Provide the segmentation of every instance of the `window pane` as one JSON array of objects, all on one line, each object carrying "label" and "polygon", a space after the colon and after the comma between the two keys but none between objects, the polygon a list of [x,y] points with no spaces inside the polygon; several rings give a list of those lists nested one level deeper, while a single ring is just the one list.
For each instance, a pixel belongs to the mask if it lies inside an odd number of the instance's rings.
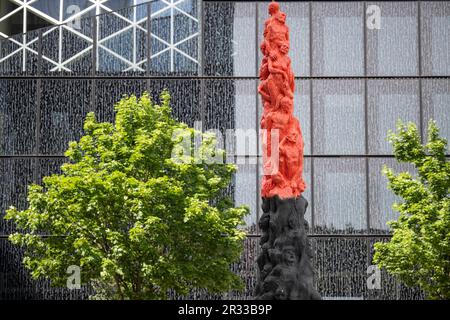
[{"label": "window pane", "polygon": [[413,122],[419,126],[420,118],[419,95],[419,85],[417,80],[368,80],[368,127],[369,136],[368,138],[370,154],[393,154],[392,145],[386,140],[389,129],[395,131],[397,122],[399,119],[405,122]]},{"label": "window pane", "polygon": [[188,126],[193,127],[196,121],[201,121],[201,105],[200,101],[201,81],[193,79],[184,80],[180,79],[175,80],[173,79],[152,79],[150,82],[150,93],[155,101],[159,101],[159,95],[164,89],[168,89],[171,96],[171,102],[172,114],[178,121],[186,123]]},{"label": "window pane", "polygon": [[309,80],[295,80],[294,105],[294,113],[295,117],[299,120],[302,132],[304,143],[304,155],[311,155],[311,151],[310,144],[311,146],[310,131],[310,85],[311,85]]},{"label": "window pane", "polygon": [[324,300],[329,299],[355,299],[357,300],[362,299],[367,289],[368,248],[367,239],[359,238],[354,239],[344,238],[321,238],[319,239],[313,239],[312,243],[314,250],[314,264],[316,277],[315,282],[318,290]]},{"label": "window pane", "polygon": [[392,220],[396,220],[398,217],[398,212],[393,210],[392,205],[396,202],[400,202],[402,199],[394,194],[388,187],[388,182],[381,172],[384,165],[394,170],[395,173],[408,172],[415,175],[414,167],[411,165],[397,162],[394,158],[375,158],[373,159],[369,159],[369,201],[370,205],[369,209],[370,215],[370,231],[374,233],[388,233],[389,228],[386,223]]},{"label": "window pane", "polygon": [[256,180],[257,168],[256,159],[250,162],[248,158],[246,162],[247,163],[238,165],[238,170],[235,174],[234,191],[234,198],[236,206],[245,205],[249,207],[250,211],[248,215],[244,217],[245,224],[245,229],[250,233],[256,233],[257,215],[257,210],[258,210],[256,202],[258,195]]},{"label": "window pane", "polygon": [[[22,70],[23,50],[20,50],[21,48],[19,44],[23,41],[23,35],[15,35],[9,39],[5,39],[1,38],[0,47],[0,75],[14,75],[21,74]],[[17,40],[14,42],[10,40]]]},{"label": "window pane", "polygon": [[[61,27],[52,26],[42,29],[42,73],[51,76],[61,76],[61,74],[74,75],[87,75],[92,73],[92,44],[93,32],[90,19],[84,19],[80,19],[75,28],[72,22],[68,23]],[[38,35],[36,30],[35,32],[34,39],[29,39],[33,44],[32,50],[38,51]]]},{"label": "window pane", "polygon": [[219,130],[228,152],[229,157],[235,154],[241,156],[257,156],[257,151],[256,144],[257,140],[256,121],[256,80],[218,80],[206,80],[205,85],[205,101],[204,122],[202,126],[204,130]]},{"label": "window pane", "polygon": [[8,221],[3,219],[6,210],[11,206],[15,206],[20,210],[24,210],[27,206],[27,186],[34,181],[34,159],[0,159],[0,193],[1,197],[0,206],[0,235],[9,234],[15,231],[15,226],[13,222],[9,220]]},{"label": "window pane", "polygon": [[[285,12],[287,16],[286,23],[290,31],[290,50],[289,55],[292,60],[292,67],[295,76],[306,76],[310,75],[309,46],[309,3],[289,2],[284,2],[280,4],[281,10]],[[264,24],[265,20],[269,17],[268,12],[268,7],[267,3],[258,3],[258,64],[262,59],[262,55],[260,51],[259,46],[263,38]]]},{"label": "window pane", "polygon": [[[126,94],[130,95],[133,94],[140,96],[146,89],[146,81],[142,80],[131,80],[119,79],[115,80],[105,79],[97,79],[95,82],[95,97],[94,108],[97,120],[100,121],[104,121],[113,122],[115,118],[114,111],[114,105]],[[153,93],[151,89],[149,93]]]},{"label": "window pane", "polygon": [[146,89],[149,84],[149,93],[153,98],[158,103],[160,94],[163,89],[168,89],[171,96],[171,101],[172,115],[179,121],[183,122],[193,128],[196,121],[201,121],[200,84],[200,80],[165,79],[149,80],[149,83],[141,80],[130,80],[119,79],[115,80],[96,80],[96,88],[97,102],[95,105],[95,110],[96,116],[99,121],[114,121],[114,105],[121,99],[124,94],[136,94],[139,98]]},{"label": "window pane", "polygon": [[[138,19],[138,16],[146,15],[147,11],[147,7],[142,5],[134,8],[128,8],[120,10],[114,14],[111,13],[100,15],[97,22],[99,24],[98,43],[98,56],[97,71],[101,74],[106,74],[110,75],[128,73],[141,75],[145,74],[147,66],[146,62],[147,54],[147,25],[146,20]],[[137,24],[135,26],[131,25],[129,21]],[[153,25],[157,27],[157,20]]]},{"label": "window pane", "polygon": [[36,107],[36,82],[32,80],[14,79],[12,80],[0,80],[0,155],[25,155],[35,153]]},{"label": "window pane", "polygon": [[91,90],[91,82],[88,80],[43,80],[42,87],[42,92],[40,122],[40,153],[48,155],[63,155],[67,148],[70,141],[78,140],[81,136],[83,132],[83,125],[86,115],[90,108]]},{"label": "window pane", "polygon": [[369,75],[388,76],[395,76],[418,75],[418,33],[417,3],[401,3],[377,2],[376,5],[380,7],[381,11],[381,29],[371,29],[367,28],[367,71]]},{"label": "window pane", "polygon": [[421,2],[421,19],[422,55],[422,71],[424,75],[450,75],[450,2]]},{"label": "window pane", "polygon": [[314,122],[313,126],[314,154],[321,154],[344,155],[347,154],[365,154],[364,123],[364,85],[362,81],[354,80],[317,80],[313,82],[313,106]]},{"label": "window pane", "polygon": [[428,121],[431,119],[435,120],[440,130],[440,135],[446,138],[449,143],[447,146],[447,153],[450,154],[450,80],[444,79],[422,80],[423,93],[424,122],[423,126],[425,133],[428,126]]},{"label": "window pane", "polygon": [[224,2],[217,3],[211,2],[203,2],[205,19],[204,24],[204,68],[205,74],[215,76],[256,76],[255,56],[256,52],[255,44],[255,27],[256,4],[252,3]]},{"label": "window pane", "polygon": [[235,122],[234,127],[235,138],[226,145],[231,154],[235,150],[234,154],[241,156],[257,156],[257,142],[258,136],[256,128],[259,123],[256,120],[256,80],[240,80],[235,82],[236,89],[234,115]]},{"label": "window pane", "polygon": [[[308,206],[305,214],[305,218],[308,223],[308,224],[311,228],[312,216],[312,206],[311,185],[311,165],[312,159],[310,158],[304,158],[303,169],[303,178],[306,184],[306,188],[302,195],[307,201],[308,202]],[[309,233],[313,232],[310,229]]]},{"label": "window pane", "polygon": [[319,76],[356,76],[364,74],[363,65],[363,3],[312,3],[313,28],[312,32],[313,48],[313,74]]},{"label": "window pane", "polygon": [[317,158],[314,161],[314,193],[315,207],[314,212],[315,232],[320,233],[359,233],[366,231],[366,192],[365,169],[365,163],[364,159],[354,159],[332,158],[327,159]]}]

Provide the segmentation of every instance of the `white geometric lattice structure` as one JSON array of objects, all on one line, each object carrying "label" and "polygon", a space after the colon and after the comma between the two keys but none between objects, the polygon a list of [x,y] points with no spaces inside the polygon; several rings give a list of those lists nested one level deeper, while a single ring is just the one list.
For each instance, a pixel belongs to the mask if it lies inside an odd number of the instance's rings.
[{"label": "white geometric lattice structure", "polygon": [[[92,55],[93,46],[96,45],[95,70],[101,71],[103,57],[108,56],[117,62],[114,71],[131,71],[144,72],[148,54],[142,54],[142,48],[152,42],[151,58],[152,60],[164,55],[167,65],[167,71],[175,72],[175,57],[179,55],[198,65],[198,49],[192,50],[193,46],[185,45],[193,40],[198,41],[199,31],[195,8],[196,0],[163,0],[151,1],[151,24],[162,20],[166,21],[164,26],[161,28],[166,37],[151,29],[151,41],[145,41],[148,32],[147,21],[147,0],[132,0],[132,7],[117,11],[115,0],[83,0],[84,7],[79,7],[80,1],[74,0],[9,0],[19,7],[0,18],[1,22],[20,12],[23,12],[23,34],[18,36],[10,37],[0,31],[0,38],[2,42],[7,41],[12,49],[5,54],[0,55],[0,64],[20,54],[22,61],[22,72],[27,72],[27,60],[30,56],[39,54],[37,48],[38,37],[36,32],[27,33],[27,14],[31,13],[56,26],[43,29],[42,36],[43,41],[50,37],[52,55],[42,51],[42,59],[48,66],[48,72],[62,71],[71,72],[75,63],[88,55]],[[78,50],[67,50],[67,41],[86,43]],[[91,22],[86,17],[95,15],[97,20],[95,33],[87,27]],[[50,1],[52,6],[52,13],[44,11],[42,4]],[[188,34],[183,34],[181,38],[178,30],[187,30]],[[109,32],[104,30],[111,29],[112,24],[114,30]],[[179,23],[189,24],[187,28]]]}]

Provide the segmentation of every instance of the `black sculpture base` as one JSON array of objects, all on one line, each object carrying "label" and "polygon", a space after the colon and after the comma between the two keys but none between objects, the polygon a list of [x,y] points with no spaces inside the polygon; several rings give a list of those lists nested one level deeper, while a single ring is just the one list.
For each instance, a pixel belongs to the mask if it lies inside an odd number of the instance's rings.
[{"label": "black sculpture base", "polygon": [[269,198],[263,198],[263,214],[260,219],[259,224],[262,234],[260,243],[261,247],[261,252],[257,259],[259,271],[255,293],[255,298],[263,300],[315,300],[322,299],[313,286],[314,273],[311,261],[312,257],[312,251],[307,237],[308,225],[304,217],[308,202],[304,197],[281,199],[276,196]]}]

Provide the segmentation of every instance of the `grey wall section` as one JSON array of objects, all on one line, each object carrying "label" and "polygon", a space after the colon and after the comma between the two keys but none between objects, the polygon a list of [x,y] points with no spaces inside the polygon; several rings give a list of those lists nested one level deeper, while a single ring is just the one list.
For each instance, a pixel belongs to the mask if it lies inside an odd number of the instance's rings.
[{"label": "grey wall section", "polygon": [[[416,122],[425,138],[427,119],[436,118],[444,136],[450,139],[450,71],[450,52],[446,41],[450,27],[450,4],[446,2],[419,2],[377,3],[384,13],[386,23],[380,32],[363,28],[365,6],[363,2],[350,3],[280,2],[291,27],[292,58],[296,76],[295,111],[301,122],[305,143],[305,177],[309,187],[304,195],[310,204],[306,217],[311,227],[311,245],[314,252],[315,285],[323,298],[376,299],[422,299],[420,290],[407,288],[385,273],[381,272],[381,288],[372,290],[367,287],[367,269],[372,263],[373,243],[390,239],[386,221],[397,218],[390,205],[397,199],[386,188],[386,179],[379,174],[383,164],[402,170],[414,171],[410,167],[397,164],[384,140],[387,129],[393,128],[398,117]],[[87,112],[94,111],[101,122],[114,120],[113,106],[125,94],[151,92],[155,97],[165,87],[171,91],[174,116],[192,126],[202,120],[203,129],[258,129],[261,109],[257,92],[258,51],[267,2],[216,2],[200,1],[184,8],[202,22],[197,24],[180,16],[174,22],[182,38],[201,31],[201,43],[194,37],[181,46],[179,50],[203,62],[200,67],[182,55],[174,55],[175,68],[170,68],[171,55],[166,52],[153,59],[151,65],[142,64],[144,71],[127,71],[122,60],[102,49],[95,55],[92,51],[68,64],[72,71],[50,71],[55,65],[28,50],[24,60],[21,51],[5,59],[18,48],[14,41],[1,41],[0,49],[0,217],[9,205],[26,208],[26,186],[32,182],[40,182],[42,177],[58,171],[68,142],[80,138],[83,119]],[[230,267],[244,278],[246,291],[216,296],[195,289],[187,298],[209,298],[251,299],[255,285],[255,262],[259,248],[259,231],[255,225],[261,213],[258,181],[261,175],[257,152],[244,155],[245,160],[227,192],[234,196],[237,204],[250,204],[252,214],[246,218],[248,235],[241,260]],[[70,291],[63,289],[51,289],[47,281],[33,281],[21,265],[21,252],[5,239],[14,230],[14,226],[0,218],[0,299],[84,299],[89,291]],[[27,34],[28,41],[41,34],[43,40],[28,44],[31,49],[58,61],[58,30],[46,29]],[[126,25],[121,20],[104,16],[99,21],[112,27],[97,34],[91,20],[81,20],[79,34],[100,40]],[[62,61],[89,47],[82,37],[63,33]],[[138,31],[136,40],[137,60],[164,49],[159,41],[149,41]],[[127,58],[132,58],[124,48],[131,43],[126,33],[105,44]],[[164,15],[151,22],[152,33],[167,39],[168,16]],[[404,34],[409,40],[403,56],[399,42]],[[348,56],[343,41],[352,47],[352,62],[347,64]],[[145,5],[136,11],[138,15],[146,13],[149,8]],[[129,16],[135,11],[124,8],[121,13]],[[347,33],[346,26],[356,26],[357,30]],[[152,12],[159,9],[157,0],[151,7]],[[22,35],[12,38],[21,44]]]}]

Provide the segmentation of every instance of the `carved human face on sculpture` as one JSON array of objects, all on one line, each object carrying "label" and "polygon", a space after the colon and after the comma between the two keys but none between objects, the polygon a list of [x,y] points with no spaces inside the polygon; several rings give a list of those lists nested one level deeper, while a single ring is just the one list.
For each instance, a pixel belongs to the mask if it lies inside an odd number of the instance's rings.
[{"label": "carved human face on sculpture", "polygon": [[262,271],[261,272],[261,276],[263,279],[271,272],[272,268],[272,264],[268,263],[266,264],[265,264]]},{"label": "carved human face on sculpture", "polygon": [[263,55],[264,55],[265,57],[266,53],[267,46],[265,41],[263,41],[260,46],[260,49]]},{"label": "carved human face on sculpture", "polygon": [[278,3],[274,2],[270,3],[268,7],[268,11],[269,15],[273,16],[273,15],[278,13],[280,9],[280,7]]},{"label": "carved human face on sculpture", "polygon": [[283,181],[283,178],[281,174],[279,173],[278,173],[272,176],[272,182],[276,185],[281,185]]},{"label": "carved human face on sculpture", "polygon": [[281,286],[276,290],[275,295],[275,300],[287,300],[288,295],[287,294],[286,290]]},{"label": "carved human face on sculpture", "polygon": [[267,293],[268,292],[276,292],[276,291],[279,286],[279,279],[276,278],[270,275],[266,277],[264,282],[263,285],[263,291]]},{"label": "carved human face on sculpture", "polygon": [[285,55],[288,54],[289,50],[289,43],[287,42],[283,42],[280,46],[280,52]]},{"label": "carved human face on sculpture", "polygon": [[287,137],[287,139],[291,142],[297,142],[299,134],[298,136],[298,133],[295,131],[291,131]]},{"label": "carved human face on sculpture", "polygon": [[288,265],[290,266],[294,265],[297,261],[297,259],[295,253],[295,248],[292,246],[287,246],[283,248],[283,254],[282,252],[284,262]]},{"label": "carved human face on sculpture", "polygon": [[276,15],[276,19],[279,23],[284,24],[285,24],[286,20],[286,14],[284,12],[280,12],[280,13]]},{"label": "carved human face on sculpture", "polygon": [[280,108],[285,112],[290,112],[291,107],[292,103],[292,100],[287,97],[283,97],[280,102]]}]

